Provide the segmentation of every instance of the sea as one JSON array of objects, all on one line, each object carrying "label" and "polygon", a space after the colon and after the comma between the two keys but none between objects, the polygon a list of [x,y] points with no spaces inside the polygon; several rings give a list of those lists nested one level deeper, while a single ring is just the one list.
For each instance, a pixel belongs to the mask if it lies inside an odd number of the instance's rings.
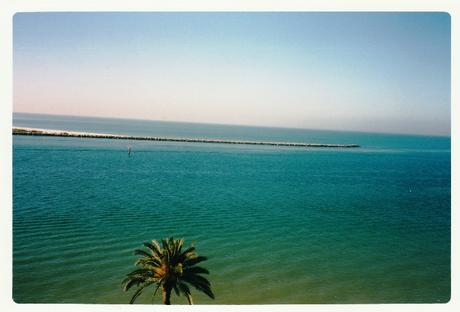
[{"label": "sea", "polygon": [[[199,254],[210,258],[201,264],[208,269],[215,300],[210,299],[192,288],[195,304],[324,304],[347,303],[445,303],[451,299],[451,137],[350,132],[99,118],[13,113],[13,126],[129,135],[342,144],[360,144],[360,148],[310,148],[251,145],[139,141],[107,139],[27,136],[13,135],[13,300],[18,303],[79,303],[128,304],[134,290],[124,293],[121,283],[127,273],[135,269],[135,249],[142,248],[142,242],[166,237],[185,238],[185,245],[194,244]],[[153,297],[153,288],[140,296],[136,303],[161,303],[161,293]],[[186,304],[185,298],[172,294],[172,304]]]}]

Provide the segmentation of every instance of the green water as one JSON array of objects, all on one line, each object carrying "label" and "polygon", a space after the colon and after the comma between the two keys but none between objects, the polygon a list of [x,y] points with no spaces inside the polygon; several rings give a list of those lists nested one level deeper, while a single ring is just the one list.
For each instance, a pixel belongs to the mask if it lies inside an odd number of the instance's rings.
[{"label": "green water", "polygon": [[[13,136],[13,298],[18,303],[128,303],[132,293],[123,292],[120,284],[125,274],[134,268],[133,250],[140,247],[143,241],[169,236],[184,237],[187,243],[194,242],[199,253],[209,257],[205,265],[212,273],[208,276],[217,299],[213,300],[193,291],[195,303],[384,303],[447,302],[450,297],[450,139],[441,137],[391,136],[367,134],[310,132],[311,137],[328,139],[330,143],[358,143],[364,148],[354,150],[283,148],[277,147],[121,141],[115,140]],[[263,130],[254,130],[248,138],[271,134]],[[139,299],[139,303],[150,303],[152,298],[145,293]],[[133,154],[128,158],[126,144],[133,144]],[[185,299],[172,296],[173,303],[185,303]],[[299,141],[302,131],[296,134],[292,140]],[[230,138],[240,138],[221,129]],[[277,132],[280,136],[289,137],[289,133]],[[161,303],[160,295],[153,302]]]}]

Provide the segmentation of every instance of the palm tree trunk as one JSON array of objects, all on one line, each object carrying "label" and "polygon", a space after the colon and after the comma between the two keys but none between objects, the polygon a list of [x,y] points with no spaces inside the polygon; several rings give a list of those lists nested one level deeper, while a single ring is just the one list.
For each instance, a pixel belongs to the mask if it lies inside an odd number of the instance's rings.
[{"label": "palm tree trunk", "polygon": [[170,305],[171,289],[166,287],[163,287],[162,295],[163,297],[163,304],[168,305]]}]

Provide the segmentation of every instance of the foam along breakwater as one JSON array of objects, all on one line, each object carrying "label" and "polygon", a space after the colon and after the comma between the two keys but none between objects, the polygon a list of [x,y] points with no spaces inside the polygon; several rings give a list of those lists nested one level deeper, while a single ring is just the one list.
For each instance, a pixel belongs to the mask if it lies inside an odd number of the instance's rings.
[{"label": "foam along breakwater", "polygon": [[199,143],[230,144],[279,146],[298,147],[336,148],[356,148],[361,146],[354,144],[333,144],[311,143],[281,142],[257,141],[243,141],[237,140],[215,139],[191,138],[175,138],[165,137],[135,136],[108,134],[80,132],[60,130],[29,128],[20,128],[14,127],[12,131],[13,135],[24,135],[47,136],[64,137],[87,138],[116,139],[129,140],[157,141],[164,142],[176,142]]}]

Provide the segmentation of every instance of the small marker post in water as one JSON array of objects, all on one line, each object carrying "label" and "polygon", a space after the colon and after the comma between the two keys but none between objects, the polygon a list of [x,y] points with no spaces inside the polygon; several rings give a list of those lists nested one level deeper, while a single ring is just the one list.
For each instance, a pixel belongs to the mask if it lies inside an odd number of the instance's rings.
[{"label": "small marker post in water", "polygon": [[130,158],[131,154],[131,150],[132,148],[129,144],[128,149],[128,155]]}]

